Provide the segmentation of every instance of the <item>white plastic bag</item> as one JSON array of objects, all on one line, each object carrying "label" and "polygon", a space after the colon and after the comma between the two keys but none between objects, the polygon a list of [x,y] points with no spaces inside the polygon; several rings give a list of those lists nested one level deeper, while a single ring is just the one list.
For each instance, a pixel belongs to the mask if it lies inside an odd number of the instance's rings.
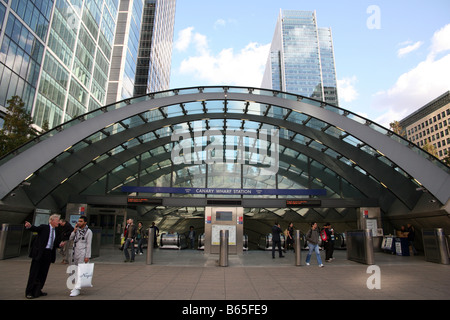
[{"label": "white plastic bag", "polygon": [[77,275],[77,279],[75,287],[79,289],[80,288],[92,287],[92,281],[94,269],[94,263],[82,263],[78,265]]}]

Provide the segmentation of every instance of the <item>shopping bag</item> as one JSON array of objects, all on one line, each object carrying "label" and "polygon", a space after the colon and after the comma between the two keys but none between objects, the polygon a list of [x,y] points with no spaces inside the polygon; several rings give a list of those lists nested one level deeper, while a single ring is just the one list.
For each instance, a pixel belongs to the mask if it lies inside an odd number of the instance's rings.
[{"label": "shopping bag", "polygon": [[77,275],[77,279],[75,287],[77,288],[81,288],[92,287],[92,282],[94,267],[94,263],[82,263],[78,265]]}]

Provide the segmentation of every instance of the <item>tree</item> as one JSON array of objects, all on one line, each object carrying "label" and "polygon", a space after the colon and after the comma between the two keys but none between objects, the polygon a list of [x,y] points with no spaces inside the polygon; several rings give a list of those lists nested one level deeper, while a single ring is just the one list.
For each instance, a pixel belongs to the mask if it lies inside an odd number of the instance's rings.
[{"label": "tree", "polygon": [[19,96],[14,96],[7,101],[8,105],[7,110],[8,111],[4,119],[4,123],[3,127],[0,131],[0,157],[5,155],[24,144],[31,139],[39,135],[39,131],[33,128],[33,123],[31,115],[26,110],[24,107],[24,103]]},{"label": "tree", "polygon": [[[447,166],[450,166],[450,152],[449,152],[442,160]],[[450,126],[448,126],[447,131],[448,133],[450,130]],[[450,148],[448,150],[450,151]]]},{"label": "tree", "polygon": [[426,151],[432,155],[438,158],[438,153],[436,147],[434,145],[430,144],[427,142],[425,142],[425,143],[422,148],[422,149]]},{"label": "tree", "polygon": [[404,132],[402,127],[401,126],[399,121],[394,121],[389,124],[390,128],[390,130],[401,136],[405,136],[405,132]]}]

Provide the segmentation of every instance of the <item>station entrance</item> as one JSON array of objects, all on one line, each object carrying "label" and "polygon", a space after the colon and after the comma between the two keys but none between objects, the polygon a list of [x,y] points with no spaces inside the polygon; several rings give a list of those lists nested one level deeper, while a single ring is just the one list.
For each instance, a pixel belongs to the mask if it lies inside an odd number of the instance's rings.
[{"label": "station entrance", "polygon": [[[383,233],[379,229],[384,227],[386,232],[391,232],[388,225],[383,225],[381,213],[376,200],[284,198],[225,198],[120,196],[122,197],[94,196],[86,196],[81,203],[68,203],[66,211],[66,219],[75,220],[81,214],[87,214],[90,225],[101,229],[101,246],[120,247],[123,235],[123,231],[127,218],[133,218],[135,224],[142,223],[143,229],[147,231],[154,224],[157,228],[156,246],[161,249],[194,249],[213,254],[219,253],[219,230],[229,230],[229,253],[233,255],[242,253],[249,250],[271,250],[271,229],[275,222],[279,223],[284,232],[290,223],[304,235],[309,230],[311,222],[317,222],[320,227],[328,221],[332,224],[337,235],[337,249],[345,248],[344,232],[351,230],[370,227],[374,236]],[[190,238],[191,229],[194,233],[194,242]]]}]

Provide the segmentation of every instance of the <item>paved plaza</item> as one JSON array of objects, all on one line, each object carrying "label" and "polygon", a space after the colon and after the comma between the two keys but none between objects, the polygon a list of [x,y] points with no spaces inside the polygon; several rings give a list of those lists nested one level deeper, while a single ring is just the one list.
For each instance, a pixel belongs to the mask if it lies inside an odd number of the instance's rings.
[{"label": "paved plaza", "polygon": [[[271,259],[271,251],[249,251],[241,255],[230,255],[227,268],[218,265],[219,256],[195,250],[169,250],[155,249],[151,266],[146,263],[146,253],[136,256],[136,261],[132,263],[125,263],[122,251],[112,248],[101,248],[99,257],[92,259],[95,264],[93,287],[84,289],[79,297],[70,297],[66,282],[68,278],[67,265],[60,264],[60,260],[51,265],[44,291],[49,295],[40,297],[34,300],[240,300],[346,300],[448,300],[450,296],[450,266],[425,261],[424,255],[405,257],[379,252],[375,252],[375,264],[378,268],[380,289],[373,288],[377,282],[376,273],[367,265],[347,260],[345,250],[335,250],[335,261],[325,263],[325,268],[319,268],[313,254],[310,267],[305,265],[306,251],[302,251],[302,266],[295,266],[295,255],[291,252],[286,253],[284,258]],[[0,300],[26,300],[24,294],[31,260],[24,254],[19,257],[0,261]]]}]

